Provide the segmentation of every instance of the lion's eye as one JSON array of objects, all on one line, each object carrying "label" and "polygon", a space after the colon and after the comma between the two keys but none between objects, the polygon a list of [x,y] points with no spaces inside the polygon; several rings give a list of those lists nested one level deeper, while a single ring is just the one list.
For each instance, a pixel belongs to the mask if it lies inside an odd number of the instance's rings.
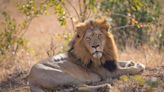
[{"label": "lion's eye", "polygon": [[98,37],[100,40],[102,38],[102,34],[99,34]]},{"label": "lion's eye", "polygon": [[77,38],[80,38],[79,34],[78,36],[77,34]]},{"label": "lion's eye", "polygon": [[88,37],[86,39],[86,41],[90,42],[88,41],[92,40]]}]

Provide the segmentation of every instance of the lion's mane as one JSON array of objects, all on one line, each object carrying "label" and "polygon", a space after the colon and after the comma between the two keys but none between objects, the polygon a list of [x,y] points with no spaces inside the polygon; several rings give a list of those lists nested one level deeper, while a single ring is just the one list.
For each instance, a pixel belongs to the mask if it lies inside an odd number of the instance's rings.
[{"label": "lion's mane", "polygon": [[[108,32],[109,25],[108,24],[106,20],[107,19],[101,18],[101,20],[100,18],[93,20],[89,20],[83,23],[78,23],[76,27],[76,34],[74,38],[71,43],[71,49],[72,47],[71,53],[72,53],[83,62],[83,64],[87,65],[89,64],[93,64],[95,66],[103,66],[107,68],[112,71],[113,69],[114,71],[117,66],[116,65],[116,64],[118,56],[117,55],[117,48],[115,44],[115,42],[113,36],[111,32]],[[87,29],[88,29],[92,26],[93,27],[98,27],[96,26],[100,27],[101,31],[106,35],[106,42],[101,60],[97,60],[93,58],[93,57],[86,48],[84,44],[83,39]],[[103,30],[104,29],[106,30]]]}]

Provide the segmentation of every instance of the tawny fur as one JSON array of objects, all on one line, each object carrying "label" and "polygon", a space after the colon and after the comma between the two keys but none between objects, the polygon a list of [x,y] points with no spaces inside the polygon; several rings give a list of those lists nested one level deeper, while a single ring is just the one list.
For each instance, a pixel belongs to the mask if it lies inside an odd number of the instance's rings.
[{"label": "tawny fur", "polygon": [[[77,33],[74,39],[73,38],[72,47],[73,49],[68,52],[69,53],[60,54],[48,59],[33,66],[28,77],[29,84],[31,91],[32,92],[45,92],[44,89],[55,90],[59,87],[66,86],[71,86],[73,85],[77,87],[78,91],[79,92],[98,92],[95,90],[100,88],[104,89],[104,87],[108,86],[108,84],[102,85],[91,86],[86,84],[90,83],[97,83],[101,81],[103,79],[105,80],[122,75],[128,74],[137,74],[141,72],[145,69],[145,66],[141,64],[132,62],[117,62],[117,48],[114,41],[113,35],[107,31],[108,27],[106,20],[102,19],[96,19],[93,23],[94,26],[89,25],[88,22],[83,23],[79,23],[77,26]],[[103,32],[106,36],[106,41],[101,61],[95,60],[94,61],[93,57],[85,46],[83,38],[88,28],[90,28],[91,27],[97,27],[101,28],[102,34]],[[112,72],[109,71],[105,68],[100,66],[103,64],[107,62],[114,62],[119,66],[118,69]],[[91,67],[89,71],[84,70],[87,68],[80,67],[78,64],[74,63],[79,61],[80,60],[76,58],[80,58],[83,63],[88,65],[91,59],[95,65],[99,66],[101,67]],[[72,51],[73,55],[70,54]],[[76,55],[76,57],[72,56]],[[64,92],[66,91],[61,91]]]},{"label": "tawny fur", "polygon": [[88,51],[84,44],[83,38],[87,30],[91,28],[91,26],[90,23],[86,22],[77,24],[76,28],[76,32],[77,32],[76,36],[73,40],[74,42],[73,46],[75,50],[74,51],[74,52],[78,58],[80,58],[83,63],[87,65],[88,63],[89,65],[90,60],[92,60],[94,64],[94,65],[101,66],[101,64],[103,64],[108,61],[112,61],[117,62],[118,58],[117,49],[112,33],[107,31],[109,27],[109,25],[108,25],[106,20],[104,19],[98,19],[94,21],[92,25],[95,25],[93,26],[92,27],[96,26],[94,27],[99,27],[102,32],[102,33],[106,35],[106,44],[104,49],[103,56],[99,62],[99,60],[95,60],[93,57]]}]

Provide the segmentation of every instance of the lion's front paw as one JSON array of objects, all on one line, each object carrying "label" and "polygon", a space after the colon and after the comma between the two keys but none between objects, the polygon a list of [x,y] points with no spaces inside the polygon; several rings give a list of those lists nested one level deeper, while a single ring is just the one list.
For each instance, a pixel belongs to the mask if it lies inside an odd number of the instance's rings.
[{"label": "lion's front paw", "polygon": [[142,73],[145,69],[145,65],[144,65],[140,63],[135,63],[134,66],[129,67],[127,68],[131,69],[131,74],[135,74]]},{"label": "lion's front paw", "polygon": [[133,68],[139,71],[140,72],[144,71],[145,69],[145,65],[144,65],[141,63],[136,63],[132,61],[128,61],[125,66],[127,68]]},{"label": "lion's front paw", "polygon": [[137,63],[136,66],[136,68],[140,70],[141,72],[145,70],[145,65],[141,64],[142,63]]},{"label": "lion's front paw", "polygon": [[[131,75],[141,73],[145,70],[145,65],[144,65],[140,63],[136,63],[132,61],[129,61],[125,62],[121,62],[122,66],[121,68],[125,69],[126,71],[127,69],[128,74],[133,74]],[[124,65],[123,66],[123,64],[124,64]]]},{"label": "lion's front paw", "polygon": [[99,87],[96,92],[109,92],[109,90],[113,87],[109,84],[103,84],[102,87]]}]

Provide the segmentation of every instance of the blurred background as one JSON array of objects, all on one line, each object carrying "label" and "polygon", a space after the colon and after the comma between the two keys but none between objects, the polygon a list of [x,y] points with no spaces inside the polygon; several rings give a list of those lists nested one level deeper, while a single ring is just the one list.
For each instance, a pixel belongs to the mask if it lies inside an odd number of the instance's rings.
[{"label": "blurred background", "polygon": [[[29,92],[28,84],[26,81],[26,77],[32,66],[40,60],[50,57],[59,53],[62,53],[67,51],[69,47],[68,45],[75,33],[75,26],[77,22],[82,22],[88,19],[102,16],[106,16],[108,21],[111,26],[109,30],[113,33],[119,50],[119,61],[131,60],[145,64],[148,67],[152,69],[159,67],[164,66],[164,0],[0,0],[0,71],[0,92]],[[161,91],[153,91],[156,92],[163,92]],[[143,92],[149,92],[148,90]],[[162,87],[164,88],[164,84]]]}]

